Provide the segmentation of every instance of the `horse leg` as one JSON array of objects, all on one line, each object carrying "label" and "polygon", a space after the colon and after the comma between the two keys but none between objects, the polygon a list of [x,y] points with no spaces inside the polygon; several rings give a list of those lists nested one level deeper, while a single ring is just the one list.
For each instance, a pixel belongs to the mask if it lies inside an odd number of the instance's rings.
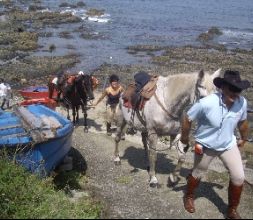
[{"label": "horse leg", "polygon": [[150,170],[149,158],[148,153],[149,153],[148,148],[148,141],[147,143],[148,133],[146,132],[141,132],[142,140],[145,152],[145,163],[147,164],[145,164],[147,168],[148,173]]},{"label": "horse leg", "polygon": [[70,119],[69,106],[66,106],[67,112],[67,119],[70,120]]},{"label": "horse leg", "polygon": [[86,106],[82,105],[82,109],[84,118],[84,132],[87,133],[88,133],[88,129],[87,116],[88,118],[87,110]]},{"label": "horse leg", "polygon": [[169,176],[169,181],[170,185],[174,185],[179,182],[179,177],[182,166],[184,164],[186,157],[186,153],[188,149],[184,150],[186,149],[181,149],[178,144],[178,142],[181,136],[179,133],[175,138],[174,142],[171,144],[176,145],[176,147],[178,155],[178,162],[173,172]]},{"label": "horse leg", "polygon": [[115,148],[114,157],[115,155],[114,161],[115,165],[119,165],[121,164],[120,160],[119,151],[119,143],[122,137],[122,133],[124,136],[124,131],[126,126],[126,122],[122,115],[121,117],[118,117],[117,125],[117,129],[115,139]]},{"label": "horse leg", "polygon": [[150,177],[150,179],[149,183],[150,187],[157,187],[158,185],[158,181],[156,177],[156,173],[155,170],[156,166],[157,156],[156,148],[158,140],[158,136],[155,131],[150,131],[148,137],[148,142],[149,152],[148,156],[149,156],[150,169],[149,173]]},{"label": "horse leg", "polygon": [[182,166],[185,161],[185,160],[180,158],[179,157],[178,162],[173,172],[174,173],[169,174],[169,185],[174,185],[178,183],[179,181],[179,177]]},{"label": "horse leg", "polygon": [[76,113],[75,108],[76,107],[72,106],[72,112],[73,120],[73,124],[76,124]]},{"label": "horse leg", "polygon": [[175,143],[177,139],[176,140],[177,136],[178,135],[170,135],[170,149],[175,149],[176,147],[175,148]]},{"label": "horse leg", "polygon": [[76,121],[78,124],[79,120],[79,106],[77,106],[75,107],[76,111]]}]

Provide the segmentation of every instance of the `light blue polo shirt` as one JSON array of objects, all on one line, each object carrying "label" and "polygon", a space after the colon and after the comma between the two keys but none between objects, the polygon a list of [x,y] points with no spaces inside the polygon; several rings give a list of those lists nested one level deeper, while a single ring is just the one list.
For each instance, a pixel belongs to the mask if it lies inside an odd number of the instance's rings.
[{"label": "light blue polo shirt", "polygon": [[196,141],[204,145],[205,147],[213,149],[217,151],[223,151],[231,148],[236,145],[236,137],[234,133],[239,121],[244,121],[247,117],[247,102],[245,98],[241,96],[237,99],[229,110],[226,106],[222,101],[222,97],[221,93],[215,93],[201,99],[191,107],[187,113],[189,119],[192,121],[196,120],[197,124],[197,128],[194,135]]}]

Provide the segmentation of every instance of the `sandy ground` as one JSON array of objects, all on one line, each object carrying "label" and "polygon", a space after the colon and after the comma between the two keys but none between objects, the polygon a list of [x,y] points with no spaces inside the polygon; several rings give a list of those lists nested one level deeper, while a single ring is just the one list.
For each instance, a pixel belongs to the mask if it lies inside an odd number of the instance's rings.
[{"label": "sandy ground", "polygon": [[[193,155],[190,151],[187,156],[187,161],[184,166],[181,173],[181,178],[178,184],[173,187],[168,187],[168,177],[170,172],[174,169],[177,157],[175,149],[162,151],[167,148],[163,143],[159,143],[158,149],[163,150],[158,152],[157,171],[157,176],[161,186],[157,188],[150,188],[148,184],[149,177],[146,168],[144,158],[144,152],[139,134],[133,136],[127,135],[126,140],[121,142],[120,152],[122,159],[121,166],[115,166],[113,162],[114,142],[114,136],[107,136],[103,117],[105,109],[105,103],[100,103],[96,108],[88,110],[89,124],[89,133],[83,133],[82,116],[80,122],[73,134],[73,146],[80,154],[82,159],[80,163],[87,163],[87,174],[89,177],[89,184],[90,188],[103,203],[106,209],[103,218],[123,218],[130,219],[149,218],[153,219],[176,218],[180,218],[221,219],[225,217],[227,205],[227,193],[228,181],[227,174],[219,160],[215,160],[210,168],[206,178],[204,178],[199,187],[196,194],[196,214],[190,214],[184,210],[182,198],[186,183],[186,177],[191,170],[193,159]],[[244,190],[241,203],[239,209],[242,218],[249,219],[253,218],[253,187],[246,183]],[[252,170],[247,170],[247,179],[252,182]],[[61,107],[56,110],[64,114],[66,114]]]}]

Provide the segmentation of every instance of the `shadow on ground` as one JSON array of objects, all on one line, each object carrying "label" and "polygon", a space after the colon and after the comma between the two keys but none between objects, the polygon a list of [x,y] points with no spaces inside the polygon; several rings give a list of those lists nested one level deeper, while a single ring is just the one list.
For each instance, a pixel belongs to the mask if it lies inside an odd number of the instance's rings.
[{"label": "shadow on ground", "polygon": [[53,181],[55,185],[56,189],[62,189],[66,190],[73,189],[81,189],[82,187],[80,184],[80,178],[86,174],[87,168],[87,164],[85,159],[80,152],[76,149],[72,147],[69,153],[69,156],[72,157],[73,161],[73,169],[69,171],[60,171],[55,177]]},{"label": "shadow on ground", "polygon": [[[88,118],[87,117],[87,121],[88,129],[93,128],[95,128],[96,131],[103,131],[102,127],[104,126],[102,124],[98,124],[95,120]],[[81,117],[78,122],[78,123],[75,124],[75,127],[79,127],[83,126],[84,128],[84,119],[85,118]],[[89,118],[89,115],[88,116]]]},{"label": "shadow on ground", "polygon": [[[147,160],[145,155],[145,151],[144,149],[140,149],[133,146],[131,146],[126,149],[124,154],[122,158],[123,159],[128,161],[128,163],[136,169],[148,170],[148,165]],[[159,174],[169,174],[173,172],[175,168],[176,167],[174,163],[178,162],[167,158],[167,154],[159,152],[157,154],[156,173]],[[182,167],[180,174],[181,176],[185,177],[190,173],[190,169],[189,169]]]},{"label": "shadow on ground", "polygon": [[[203,197],[207,199],[216,206],[220,213],[222,213],[225,217],[227,209],[227,205],[224,201],[215,190],[215,188],[222,189],[224,188],[224,186],[216,183],[204,182],[200,182],[200,184],[198,188],[196,190],[195,196],[195,200],[199,198]],[[185,191],[186,187],[186,185],[178,187],[173,187],[173,190],[177,192],[180,191]]]}]

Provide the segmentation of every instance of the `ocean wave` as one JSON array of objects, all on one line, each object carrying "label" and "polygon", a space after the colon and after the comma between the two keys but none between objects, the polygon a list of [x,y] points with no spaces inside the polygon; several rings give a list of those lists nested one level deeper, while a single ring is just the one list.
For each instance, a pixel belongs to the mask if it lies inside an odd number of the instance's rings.
[{"label": "ocean wave", "polygon": [[106,14],[99,16],[88,16],[87,14],[87,10],[83,9],[72,9],[68,7],[67,7],[59,13],[62,13],[60,14],[66,13],[70,13],[74,16],[78,16],[79,17],[83,20],[87,20],[100,23],[106,23],[110,21],[111,20],[110,18],[110,14]]},{"label": "ocean wave", "polygon": [[89,16],[84,19],[86,19],[90,21],[92,21],[100,23],[106,23],[110,21],[110,19],[108,18],[103,18],[95,16]]},{"label": "ocean wave", "polygon": [[67,7],[65,7],[67,8],[59,12],[62,14],[65,13],[70,13],[74,16],[83,17],[81,16],[87,12],[87,10],[83,9],[74,9]]},{"label": "ocean wave", "polygon": [[111,20],[110,18],[110,14],[104,14],[100,16],[86,16],[88,15],[83,16],[82,20],[83,19],[95,22],[102,23],[106,23],[110,21]]},{"label": "ocean wave", "polygon": [[243,38],[253,38],[253,32],[245,31],[233,30],[230,29],[226,30],[222,30],[223,34],[224,35],[228,37]]}]

